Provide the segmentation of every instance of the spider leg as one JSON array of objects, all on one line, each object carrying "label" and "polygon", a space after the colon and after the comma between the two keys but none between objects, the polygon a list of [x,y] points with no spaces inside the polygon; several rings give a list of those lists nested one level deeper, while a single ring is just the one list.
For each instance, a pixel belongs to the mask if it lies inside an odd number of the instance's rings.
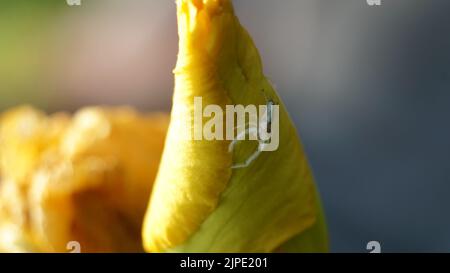
[{"label": "spider leg", "polygon": [[[251,133],[256,134],[257,137],[257,126],[256,128],[255,124],[251,123],[252,124],[248,124],[244,125],[249,127],[245,129],[245,130],[238,134],[234,140],[229,144],[229,149],[228,147],[229,152],[231,152],[233,151],[235,146],[239,141],[243,141],[247,135],[251,135]],[[239,126],[238,128],[240,128]]]},{"label": "spider leg", "polygon": [[259,144],[257,150],[251,155],[246,159],[244,163],[237,163],[230,168],[234,169],[245,168],[249,166],[252,162],[256,160],[264,149],[267,144],[265,140],[260,139],[260,135],[263,135],[264,130],[269,130],[270,133],[272,118],[272,110],[271,108],[275,103],[268,97],[263,89],[261,91],[267,104],[268,109],[264,115],[261,122],[258,126],[252,123],[245,131],[240,133],[235,140],[232,141],[229,146],[229,152],[232,152],[237,142],[240,141],[239,139],[243,137],[245,140],[245,136],[248,135],[254,134],[258,140]]},{"label": "spider leg", "polygon": [[232,152],[234,149],[234,147],[240,140],[241,142],[240,138],[244,137],[245,140],[245,137],[248,133],[248,129],[245,129],[244,131],[237,135],[236,139],[234,139],[229,145],[229,149],[228,147],[229,152]]},{"label": "spider leg", "polygon": [[[264,145],[264,141],[259,140],[259,144],[257,150],[251,155],[246,159],[244,163],[237,163],[230,168],[234,169],[245,168],[249,166],[252,162],[258,158],[261,153],[262,149],[262,145]],[[258,135],[258,129],[254,127],[249,128],[245,130],[245,135],[249,135],[253,134]],[[230,144],[229,149],[231,152],[234,148],[234,145],[240,140],[235,140]]]},{"label": "spider leg", "polygon": [[246,163],[240,163],[236,164],[231,167],[233,169],[245,168],[249,166],[252,162],[258,158],[261,153],[261,151],[262,150],[258,149],[244,162]]}]

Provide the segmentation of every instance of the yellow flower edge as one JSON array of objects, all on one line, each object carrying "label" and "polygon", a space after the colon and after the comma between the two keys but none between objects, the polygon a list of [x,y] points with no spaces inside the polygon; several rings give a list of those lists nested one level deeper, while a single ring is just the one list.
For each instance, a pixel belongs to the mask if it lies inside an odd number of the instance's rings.
[{"label": "yellow flower edge", "polygon": [[[144,222],[143,233],[144,246],[147,252],[259,252],[288,251],[320,252],[328,249],[327,234],[322,211],[310,168],[295,128],[284,106],[270,82],[264,75],[259,54],[252,40],[235,15],[230,0],[177,0],[177,11],[179,35],[179,53],[175,73],[175,86],[171,119],[164,151]],[[186,131],[180,130],[193,114],[194,97],[202,97],[204,105],[265,105],[267,96],[280,104],[280,148],[273,152],[263,152],[248,168],[232,169],[233,163],[245,161],[256,146],[249,142],[239,144],[232,153],[228,151],[229,141],[188,140]]]}]

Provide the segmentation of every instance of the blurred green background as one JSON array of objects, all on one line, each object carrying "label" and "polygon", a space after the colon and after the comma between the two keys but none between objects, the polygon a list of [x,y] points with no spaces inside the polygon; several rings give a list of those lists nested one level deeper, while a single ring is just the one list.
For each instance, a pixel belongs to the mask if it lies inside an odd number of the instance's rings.
[{"label": "blurred green background", "polygon": [[0,5],[0,95],[1,95],[0,106],[2,108],[25,102],[33,103],[45,107],[49,106],[47,103],[51,97],[51,93],[49,89],[48,74],[50,68],[49,61],[53,50],[51,40],[51,27],[65,6],[65,2],[48,0],[40,1],[7,1],[1,0]]},{"label": "blurred green background", "polygon": [[18,0],[12,1],[0,0],[0,110],[23,104],[30,104],[51,112],[63,110],[72,111],[82,106],[95,104],[122,105],[126,104],[147,110],[169,110],[172,85],[171,71],[176,59],[177,42],[174,3],[145,1],[119,1],[115,0],[83,1],[81,6],[69,6],[65,0]]}]

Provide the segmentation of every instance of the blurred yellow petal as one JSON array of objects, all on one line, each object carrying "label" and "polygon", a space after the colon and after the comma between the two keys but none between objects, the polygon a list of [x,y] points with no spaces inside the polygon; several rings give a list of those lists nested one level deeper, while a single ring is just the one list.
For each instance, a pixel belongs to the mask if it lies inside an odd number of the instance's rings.
[{"label": "blurred yellow petal", "polygon": [[168,115],[162,114],[140,115],[130,108],[92,108],[82,109],[71,118],[62,114],[47,116],[26,106],[2,115],[0,137],[1,141],[0,156],[2,160],[0,194],[0,250],[12,251],[11,242],[27,242],[22,251],[67,252],[66,246],[71,241],[80,242],[82,252],[130,252],[142,251],[140,231],[148,199],[159,163],[168,124]]},{"label": "blurred yellow petal", "polygon": [[32,169],[36,167],[43,153],[48,147],[57,142],[57,138],[68,123],[68,118],[64,115],[57,115],[52,119],[47,119],[45,114],[28,106],[22,106],[7,112],[1,116],[0,122],[0,175],[14,179],[18,183],[28,183],[27,177]]}]

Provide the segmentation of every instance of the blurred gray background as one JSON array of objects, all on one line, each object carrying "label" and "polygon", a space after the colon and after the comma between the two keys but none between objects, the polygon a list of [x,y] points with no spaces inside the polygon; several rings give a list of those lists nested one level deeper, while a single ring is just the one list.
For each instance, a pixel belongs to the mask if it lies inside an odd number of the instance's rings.
[{"label": "blurred gray background", "polygon": [[[298,127],[315,173],[327,215],[333,252],[366,252],[367,241],[380,241],[383,252],[450,251],[450,220],[447,215],[450,207],[450,72],[450,0],[383,0],[380,7],[371,7],[363,0],[235,0],[236,12],[253,37],[263,56],[266,73],[276,85]],[[68,7],[61,0],[57,11],[52,11],[45,21],[32,20],[33,28],[18,28],[18,35],[37,36],[36,41],[27,44],[20,39],[3,39],[0,48],[14,48],[19,56],[31,53],[36,63],[19,63],[29,70],[19,69],[16,60],[0,64],[0,82],[1,110],[23,103],[31,103],[49,111],[72,110],[91,104],[129,104],[145,111],[169,111],[173,85],[172,70],[176,61],[177,41],[174,1],[163,0],[93,1],[84,0],[82,7]],[[21,9],[13,10],[17,16],[27,17],[23,10],[41,11],[42,7],[23,4]],[[24,85],[23,70],[40,77]],[[0,55],[10,55],[12,51],[1,51]]]}]

